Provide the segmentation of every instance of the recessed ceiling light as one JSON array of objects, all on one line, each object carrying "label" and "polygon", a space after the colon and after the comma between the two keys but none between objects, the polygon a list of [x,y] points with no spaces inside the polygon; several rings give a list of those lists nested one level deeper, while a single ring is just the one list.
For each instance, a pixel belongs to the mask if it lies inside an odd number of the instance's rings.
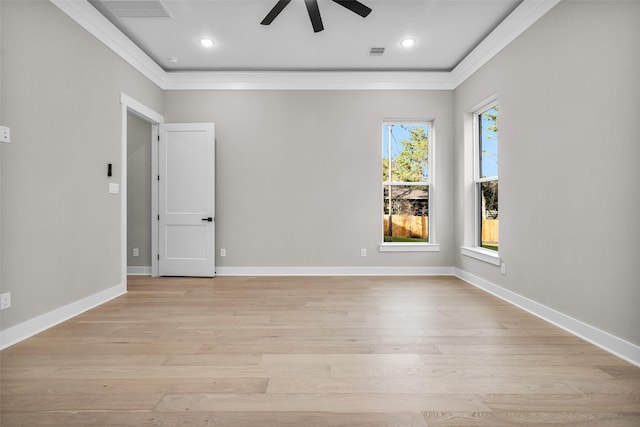
[{"label": "recessed ceiling light", "polygon": [[173,57],[169,57],[168,60],[170,63],[174,64],[178,63],[178,58]]},{"label": "recessed ceiling light", "polygon": [[406,38],[401,41],[402,46],[407,48],[412,46],[416,43],[415,39],[411,38]]},{"label": "recessed ceiling light", "polygon": [[213,46],[214,45],[214,41],[210,39],[206,38],[202,38],[201,40],[200,38],[200,43],[203,47],[207,47],[208,48]]}]

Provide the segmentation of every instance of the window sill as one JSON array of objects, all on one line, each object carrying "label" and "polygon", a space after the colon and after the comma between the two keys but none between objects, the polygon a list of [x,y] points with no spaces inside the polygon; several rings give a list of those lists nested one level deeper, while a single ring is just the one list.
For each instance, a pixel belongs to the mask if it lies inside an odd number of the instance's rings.
[{"label": "window sill", "polygon": [[379,245],[379,252],[440,252],[440,245],[432,243],[383,243]]},{"label": "window sill", "polygon": [[502,263],[498,252],[482,248],[476,247],[461,247],[461,254],[478,260],[492,264],[498,266]]}]

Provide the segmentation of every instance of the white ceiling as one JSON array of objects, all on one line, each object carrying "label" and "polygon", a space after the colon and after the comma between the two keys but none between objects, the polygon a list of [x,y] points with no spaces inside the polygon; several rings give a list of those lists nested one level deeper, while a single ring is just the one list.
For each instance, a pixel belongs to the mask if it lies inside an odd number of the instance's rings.
[{"label": "white ceiling", "polygon": [[[373,11],[364,19],[330,0],[318,0],[325,31],[314,33],[303,0],[292,0],[269,27],[259,24],[278,0],[110,0],[48,0],[163,90],[235,90],[258,89],[325,90],[385,90],[392,89],[415,90],[449,90],[454,89],[562,0],[361,0]],[[149,6],[165,8],[169,17],[122,17],[122,8],[129,14],[149,14]],[[209,37],[217,43],[210,49],[202,48],[198,42],[203,37]],[[416,45],[409,49],[401,47],[400,42],[405,37],[416,38]],[[370,48],[385,47],[383,56],[369,56]],[[114,5],[120,10],[114,15]]]},{"label": "white ceiling", "polygon": [[[361,0],[373,11],[364,19],[331,0],[318,0],[325,31],[314,33],[303,0],[293,0],[268,27],[259,24],[278,0],[89,0],[99,11],[165,71],[451,71],[520,4],[522,0]],[[216,41],[213,48],[204,48],[197,43],[204,36]],[[416,44],[410,48],[404,48],[399,44],[404,37],[415,38]],[[370,56],[371,47],[385,47],[383,56]],[[170,17],[153,17],[163,5]],[[177,58],[177,63],[171,63],[170,58]],[[125,15],[143,15],[129,18]]]}]

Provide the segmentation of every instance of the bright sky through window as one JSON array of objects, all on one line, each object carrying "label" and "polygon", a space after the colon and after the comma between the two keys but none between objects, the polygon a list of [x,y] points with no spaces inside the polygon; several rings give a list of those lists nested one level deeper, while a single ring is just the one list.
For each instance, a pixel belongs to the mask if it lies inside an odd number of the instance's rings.
[{"label": "bright sky through window", "polygon": [[480,178],[493,177],[498,177],[498,140],[497,123],[498,107],[496,106],[486,111],[479,116],[481,121],[479,142],[481,151]]},{"label": "bright sky through window", "polygon": [[[392,125],[386,125],[383,134],[383,144],[382,149],[383,163],[388,164],[389,153],[394,160],[401,156],[402,152],[406,150],[407,146],[402,144],[401,141],[412,141],[411,135],[411,131],[415,131],[418,129],[423,129],[425,138],[429,139],[428,130],[428,125],[422,124],[396,124]],[[400,178],[393,172],[391,181],[429,182],[428,158],[420,159],[421,169],[421,173],[415,175],[415,179]],[[383,178],[384,182],[388,180],[386,173]],[[389,145],[389,138],[391,138],[391,148]],[[410,150],[414,147],[409,147]]]}]

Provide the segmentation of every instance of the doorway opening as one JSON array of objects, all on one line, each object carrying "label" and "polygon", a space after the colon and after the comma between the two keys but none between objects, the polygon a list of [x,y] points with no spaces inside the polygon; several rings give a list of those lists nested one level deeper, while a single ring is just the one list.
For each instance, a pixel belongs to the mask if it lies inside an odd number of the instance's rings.
[{"label": "doorway opening", "polygon": [[151,161],[153,125],[130,111],[127,114],[127,250],[127,275],[152,275],[152,251],[151,233],[152,227],[151,214],[152,210],[151,193],[152,183],[151,179],[152,169]]},{"label": "doorway opening", "polygon": [[[159,124],[164,122],[163,116],[123,93],[121,97],[121,120],[122,124],[121,145],[121,248],[121,281],[126,284],[129,271],[129,258],[138,259],[135,264],[151,263],[146,265],[131,265],[131,274],[146,274],[157,275],[157,230],[152,219],[157,213],[157,187],[151,184],[151,178],[156,169],[153,165],[158,160],[153,158],[152,141],[157,140]],[[129,164],[130,160],[135,166],[143,165],[143,169],[149,168],[146,179],[136,172],[129,178]],[[130,189],[135,195],[140,195],[144,187],[148,189],[143,201],[139,203],[132,203],[131,210],[128,202]],[[134,237],[129,237],[129,223],[130,219],[133,226],[141,228],[133,233]],[[138,257],[133,257],[133,248],[137,248]],[[129,142],[129,135],[132,134],[131,148]],[[145,218],[143,209],[147,209]]]}]

